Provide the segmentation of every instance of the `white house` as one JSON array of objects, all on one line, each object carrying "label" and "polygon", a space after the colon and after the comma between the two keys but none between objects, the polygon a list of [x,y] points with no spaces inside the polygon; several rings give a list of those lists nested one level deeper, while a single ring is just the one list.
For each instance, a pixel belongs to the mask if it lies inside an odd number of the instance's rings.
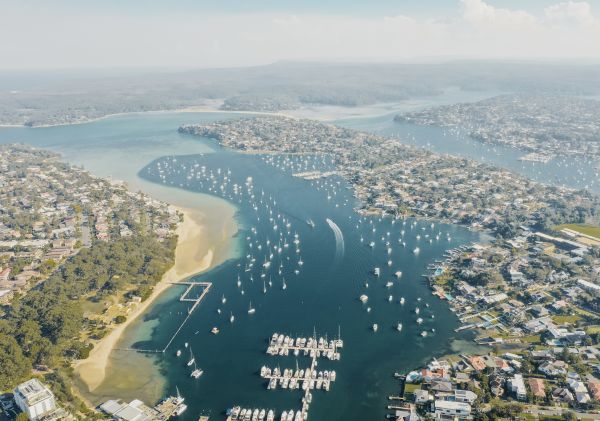
[{"label": "white house", "polygon": [[443,419],[449,417],[469,417],[471,413],[471,407],[468,403],[452,401],[440,400],[435,400],[435,413],[436,419]]},{"label": "white house", "polygon": [[468,390],[464,390],[456,389],[455,392],[455,401],[460,402],[464,402],[469,404],[473,404],[473,402],[477,399],[477,395],[473,392]]},{"label": "white house", "polygon": [[567,382],[572,391],[576,393],[588,393],[588,391],[586,387],[582,382],[575,379],[573,379],[569,378],[568,380],[567,378]]},{"label": "white house", "polygon": [[520,374],[515,374],[515,376],[508,381],[509,387],[511,391],[515,394],[518,400],[526,400],[527,396],[527,392],[525,386],[522,375]]}]

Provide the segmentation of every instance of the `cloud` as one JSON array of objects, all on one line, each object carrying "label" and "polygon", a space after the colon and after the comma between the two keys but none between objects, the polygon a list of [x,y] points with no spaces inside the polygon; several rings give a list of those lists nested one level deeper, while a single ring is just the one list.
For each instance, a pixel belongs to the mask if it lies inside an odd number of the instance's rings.
[{"label": "cloud", "polygon": [[525,11],[494,7],[482,0],[456,0],[458,15],[432,19],[401,15],[376,17],[323,14],[249,13],[209,15],[203,14],[115,15],[55,9],[41,6],[37,9],[19,7],[19,1],[4,7],[0,16],[0,39],[11,40],[0,44],[0,68],[105,67],[215,67],[259,65],[279,60],[327,60],[346,59],[394,61],[407,59],[441,57],[495,58],[580,57],[600,58],[600,26],[587,2],[562,2],[549,6],[538,16]]},{"label": "cloud", "polygon": [[490,25],[494,27],[509,27],[533,25],[538,23],[538,19],[534,16],[525,11],[519,10],[512,10],[495,7],[481,0],[461,0],[463,16],[464,20],[469,23],[476,26],[481,27]]},{"label": "cloud", "polygon": [[550,6],[544,9],[545,16],[548,22],[555,24],[559,24],[581,26],[595,26],[599,24],[598,20],[592,13],[590,4],[586,2],[581,2],[569,1]]}]

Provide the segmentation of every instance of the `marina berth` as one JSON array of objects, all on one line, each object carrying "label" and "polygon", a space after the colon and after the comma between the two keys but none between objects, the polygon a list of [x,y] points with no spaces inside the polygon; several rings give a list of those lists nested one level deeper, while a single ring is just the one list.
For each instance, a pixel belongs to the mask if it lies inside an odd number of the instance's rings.
[{"label": "marina berth", "polygon": [[[301,408],[297,410],[284,410],[280,415],[279,420],[296,421],[304,421],[308,419],[308,413],[313,399],[312,390],[329,391],[337,376],[335,370],[326,370],[317,369],[319,358],[325,358],[333,361],[341,359],[338,348],[342,348],[344,344],[338,328],[338,339],[329,340],[325,337],[317,337],[315,333],[312,337],[294,337],[275,332],[270,336],[266,353],[272,356],[287,356],[291,353],[297,356],[301,353],[311,359],[311,365],[306,368],[300,368],[296,360],[296,368],[287,368],[281,369],[279,365],[275,367],[262,366],[259,371],[259,376],[267,381],[266,386],[267,390],[274,390],[279,388],[291,391],[298,391],[302,392]],[[230,421],[263,420],[276,420],[275,410],[271,410],[242,408],[241,406],[235,406],[225,411]]]}]

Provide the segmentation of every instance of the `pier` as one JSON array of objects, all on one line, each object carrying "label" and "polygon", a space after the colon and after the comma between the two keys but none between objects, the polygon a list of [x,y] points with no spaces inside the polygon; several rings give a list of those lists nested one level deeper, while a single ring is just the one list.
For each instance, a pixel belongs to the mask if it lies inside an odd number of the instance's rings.
[{"label": "pier", "polygon": [[[212,282],[198,282],[189,281],[185,282],[177,282],[172,284],[179,285],[188,285],[188,287],[180,297],[179,302],[192,302],[194,303],[192,307],[189,311],[189,313],[193,312],[200,303],[204,297],[209,291],[212,286]],[[189,298],[188,296],[193,288],[197,287],[199,286],[204,288],[201,294],[198,298]]]},{"label": "pier", "polygon": [[170,419],[175,416],[177,416],[184,412],[187,408],[187,405],[183,404],[184,400],[181,396],[180,398],[178,391],[178,396],[174,397],[169,397],[157,404],[154,408],[157,413],[156,417],[152,418],[160,421],[166,421]]},{"label": "pier", "polygon": [[[308,338],[299,337],[295,338],[274,333],[269,342],[266,353],[272,356],[289,356],[290,352],[295,356],[303,355],[311,358],[310,367],[305,369],[286,369],[282,371],[278,367],[273,369],[263,366],[260,371],[261,377],[268,380],[267,389],[272,390],[278,387],[292,391],[302,389],[303,393],[301,409],[296,411],[292,410],[283,412],[280,421],[304,421],[308,419],[308,414],[312,398],[312,390],[317,389],[329,391],[331,385],[336,379],[336,371],[317,371],[318,359],[323,358],[335,361],[340,359],[339,349],[344,347],[341,338],[330,340],[322,337],[317,339],[316,336]],[[242,409],[237,406],[228,411],[228,420],[234,421],[255,419],[253,415],[257,414],[257,420],[264,420],[265,410]],[[275,415],[272,409],[267,414],[267,421],[273,420]]]},{"label": "pier", "polygon": [[321,178],[325,178],[333,176],[338,175],[338,171],[323,171],[316,170],[312,171],[308,171],[297,173],[291,174],[295,177],[302,178],[310,181],[312,180],[316,180]]},{"label": "pier", "polygon": [[[311,368],[306,370],[296,368],[296,370],[286,369],[282,372],[279,368],[272,369],[264,366],[261,369],[261,376],[269,381],[266,389],[273,390],[279,386],[283,389],[293,390],[301,388],[305,391],[315,389],[321,389],[325,391],[329,391],[331,383],[335,381],[336,375],[335,371],[321,371],[317,372],[316,368],[316,364],[311,364]],[[312,360],[317,361],[316,358]]]},{"label": "pier", "polygon": [[[209,282],[181,281],[179,282],[173,282],[172,285],[186,285],[188,286],[179,299],[180,302],[191,302],[193,303],[192,307],[188,309],[187,314],[185,318],[171,337],[163,349],[148,349],[126,348],[114,348],[121,351],[129,351],[145,353],[165,353],[177,336],[189,319],[194,311],[211,289],[213,283]],[[203,292],[196,298],[190,298],[189,296],[192,290],[197,287],[201,287]]]}]

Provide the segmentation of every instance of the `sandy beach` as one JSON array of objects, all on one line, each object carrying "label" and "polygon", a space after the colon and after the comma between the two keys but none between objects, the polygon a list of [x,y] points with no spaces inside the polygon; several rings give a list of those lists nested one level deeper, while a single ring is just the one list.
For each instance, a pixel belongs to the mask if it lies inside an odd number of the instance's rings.
[{"label": "sandy beach", "polygon": [[210,241],[204,234],[205,228],[203,224],[204,216],[199,210],[184,208],[177,208],[185,216],[177,228],[178,240],[175,255],[175,264],[163,276],[161,280],[155,287],[152,295],[132,311],[125,322],[117,326],[107,335],[97,343],[87,359],[79,361],[75,366],[75,372],[87,387],[88,391],[93,392],[105,379],[110,354],[129,325],[145,312],[152,303],[174,282],[182,280],[211,268],[214,258],[214,249]]},{"label": "sandy beach", "polygon": [[[67,123],[45,124],[37,125],[31,128],[41,128],[87,124],[115,117],[133,115],[175,113],[211,113],[241,115],[266,116],[274,116],[291,118],[296,119],[310,119],[327,122],[342,119],[360,117],[369,117],[385,115],[394,112],[398,106],[398,103],[389,103],[375,104],[359,107],[332,106],[326,105],[311,105],[304,106],[294,109],[269,112],[270,111],[232,110],[220,110],[223,100],[212,100],[200,105],[192,105],[184,108],[144,111],[138,111],[108,114],[103,116],[85,119]],[[26,127],[21,124],[0,124],[0,128],[19,128]]]}]

